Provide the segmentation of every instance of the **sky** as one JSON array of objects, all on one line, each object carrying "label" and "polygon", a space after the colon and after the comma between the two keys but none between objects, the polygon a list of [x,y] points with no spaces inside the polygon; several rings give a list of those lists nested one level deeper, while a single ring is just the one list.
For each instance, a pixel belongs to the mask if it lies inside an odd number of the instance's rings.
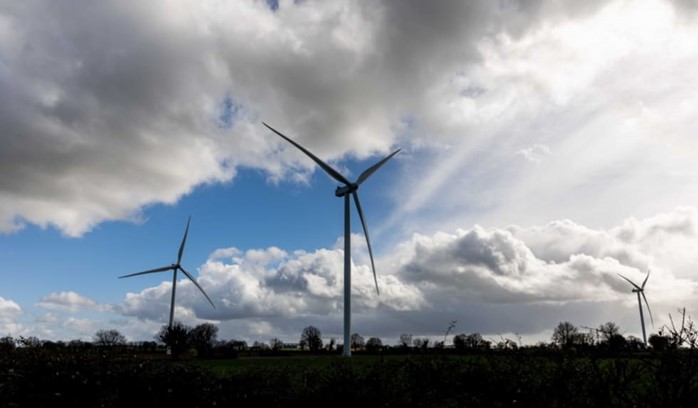
[{"label": "sky", "polygon": [[262,120],[305,146],[350,179],[397,148],[402,150],[362,185],[359,191],[374,251],[380,295],[376,291],[361,225],[352,209],[352,331],[394,345],[402,333],[439,340],[455,319],[454,333],[480,333],[487,339],[511,338],[529,344],[550,340],[552,329],[562,320],[587,328],[614,321],[625,335],[641,336],[637,299],[619,273],[640,284],[651,269],[645,292],[652,311],[654,334],[684,307],[689,315],[698,313],[698,196],[696,120],[698,109],[698,3],[693,0],[633,0],[331,1],[79,1],[0,0],[0,334],[53,340],[90,339],[98,329],[117,329],[131,341],[151,340],[169,317],[171,272],[121,279],[117,277],[174,263],[189,216],[191,223],[182,263],[216,304],[215,310],[191,282],[179,275],[175,319],[191,326],[209,321],[219,326],[219,339],[297,342],[304,326],[318,326],[325,340],[342,339],[343,200],[334,197],[335,182],[302,153],[263,126]]}]

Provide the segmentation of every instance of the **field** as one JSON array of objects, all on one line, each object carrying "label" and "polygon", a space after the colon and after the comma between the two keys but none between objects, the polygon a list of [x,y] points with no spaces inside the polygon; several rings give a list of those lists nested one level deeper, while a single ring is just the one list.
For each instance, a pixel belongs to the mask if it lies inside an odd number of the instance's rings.
[{"label": "field", "polygon": [[698,407],[698,355],[692,351],[644,352],[610,356],[570,352],[529,350],[497,351],[464,355],[437,353],[390,355],[357,355],[348,360],[335,355],[314,355],[295,353],[285,356],[251,357],[201,360],[190,358],[175,362],[162,355],[132,355],[100,351],[78,352],[66,350],[17,349],[0,354],[0,406],[5,407],[47,407],[51,406],[100,407],[149,406],[225,407],[230,406],[283,407],[333,405],[380,407],[683,407]]}]

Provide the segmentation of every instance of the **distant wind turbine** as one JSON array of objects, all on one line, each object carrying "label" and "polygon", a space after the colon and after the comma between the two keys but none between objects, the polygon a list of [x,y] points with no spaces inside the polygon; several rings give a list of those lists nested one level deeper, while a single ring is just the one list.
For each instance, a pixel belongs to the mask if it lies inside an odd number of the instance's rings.
[{"label": "distant wind turbine", "polygon": [[653,320],[651,310],[649,306],[648,302],[644,293],[644,288],[646,284],[650,274],[650,270],[648,269],[647,275],[643,282],[641,286],[639,286],[623,275],[617,274],[631,284],[635,288],[631,290],[633,293],[637,293],[638,302],[643,339],[645,347],[647,347],[647,342],[643,312],[641,297],[644,299],[646,305],[649,313],[652,325],[653,327]]},{"label": "distant wind turbine", "polygon": [[172,270],[173,272],[173,278],[170,313],[169,320],[169,327],[171,328],[173,324],[177,275],[178,270],[181,270],[183,274],[187,276],[203,294],[215,310],[215,306],[209,297],[191,274],[184,269],[181,265],[181,261],[188,233],[191,217],[190,215],[178,253],[177,263],[171,265],[131,274],[120,276],[119,279],[140,275],[162,272]]},{"label": "distant wind turbine", "polygon": [[379,293],[374,261],[368,232],[357,190],[364,181],[396,154],[401,150],[398,149],[361,173],[356,182],[351,182],[341,174],[300,145],[265,123],[263,123],[266,127],[299,149],[319,165],[330,176],[344,185],[336,187],[335,196],[344,198],[344,319],[344,337],[343,356],[347,357],[351,356],[350,338],[351,332],[351,280],[350,227],[350,194],[353,198],[362,224],[368,248],[377,293]]}]

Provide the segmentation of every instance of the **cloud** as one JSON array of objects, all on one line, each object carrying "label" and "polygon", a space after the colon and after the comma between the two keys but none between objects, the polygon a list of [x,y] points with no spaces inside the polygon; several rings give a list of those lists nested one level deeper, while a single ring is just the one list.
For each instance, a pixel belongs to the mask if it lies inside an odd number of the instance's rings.
[{"label": "cloud", "polygon": [[37,306],[51,310],[59,310],[75,312],[78,311],[108,311],[112,308],[108,305],[101,305],[89,298],[72,291],[67,291],[58,293],[54,292],[41,298]]},{"label": "cloud", "polygon": [[[474,227],[429,235],[416,234],[376,260],[381,296],[376,296],[370,267],[366,263],[353,264],[352,313],[364,333],[394,338],[404,331],[429,335],[440,332],[450,320],[459,320],[468,330],[489,333],[517,332],[529,336],[538,336],[563,319],[590,326],[612,320],[632,330],[636,325],[637,303],[630,286],[616,275],[621,274],[641,283],[649,266],[653,270],[646,289],[657,327],[678,307],[696,308],[695,296],[698,286],[694,279],[673,272],[676,242],[684,242],[679,248],[690,251],[698,242],[693,226],[698,220],[698,209],[684,207],[640,220],[631,218],[618,225],[607,229],[593,229],[568,220],[554,221],[542,226],[497,228]],[[183,280],[178,283],[177,315],[193,324],[201,319],[215,320],[232,332],[262,327],[259,336],[271,334],[270,326],[276,328],[278,337],[290,338],[308,324],[322,325],[328,334],[340,337],[343,305],[342,251],[338,249],[289,252],[272,247],[245,251],[234,248],[218,249],[199,270],[198,280],[217,305],[217,310],[211,309],[195,287]],[[167,319],[170,284],[164,282],[156,287],[127,295],[121,310],[123,314],[148,319]],[[695,269],[698,259],[694,259],[685,267]]]},{"label": "cloud", "polygon": [[[509,61],[523,59],[515,48],[543,26],[593,14],[602,2],[585,2],[584,6],[543,2],[421,2],[379,3],[368,1],[282,2],[276,8],[255,0],[229,3],[106,1],[72,3],[27,1],[5,8],[0,29],[0,52],[3,56],[0,122],[4,124],[0,190],[4,204],[0,209],[0,232],[18,231],[28,223],[59,229],[68,236],[80,236],[105,220],[138,220],[144,207],[154,203],[173,203],[203,184],[230,182],[240,166],[264,169],[274,182],[289,177],[302,180],[314,169],[310,161],[294,152],[259,125],[262,119],[288,133],[330,161],[349,155],[362,159],[377,153],[386,153],[399,139],[404,147],[445,146],[493,133],[477,125],[514,117],[525,110],[512,96],[531,87],[525,77],[536,77],[542,90],[549,84],[537,74]],[[574,60],[562,65],[562,73],[554,77],[552,93],[560,96],[581,82],[561,80],[584,70]]]},{"label": "cloud", "polygon": [[15,302],[11,300],[0,297],[0,321],[4,322],[13,320],[22,314],[22,310],[20,306]]},{"label": "cloud", "polygon": [[[343,251],[322,249],[312,252],[297,251],[291,254],[274,247],[243,251],[232,248],[216,250],[205,264],[200,267],[198,281],[217,305],[215,310],[201,303],[203,298],[197,289],[185,279],[178,281],[175,319],[183,319],[194,316],[205,319],[224,320],[250,318],[288,318],[301,315],[313,316],[334,315],[341,313],[343,302]],[[389,275],[378,274],[378,285],[382,288],[380,297],[376,293],[370,265],[353,265],[352,286],[352,307],[358,314],[379,308],[391,310],[415,310],[425,301],[415,288]],[[170,283],[164,282],[156,287],[146,289],[138,293],[128,293],[123,305],[119,307],[120,313],[151,319],[163,319],[169,311]]]},{"label": "cloud", "polygon": [[[3,181],[0,185],[5,204],[0,211],[4,230],[21,228],[25,221],[44,226],[52,225],[72,236],[80,235],[102,221],[112,219],[134,219],[142,205],[155,202],[172,203],[199,183],[230,179],[230,171],[221,166],[210,138],[198,136],[211,133],[204,123],[218,95],[209,92],[212,81],[209,66],[187,52],[201,45],[194,34],[185,32],[184,6],[110,2],[99,4],[85,2],[72,11],[61,2],[46,4],[30,1],[7,8],[3,18],[6,35],[0,45],[4,56],[0,120],[4,125],[2,159]],[[166,7],[169,13],[160,13],[161,7]],[[206,55],[205,46],[198,57]]]},{"label": "cloud", "polygon": [[569,253],[567,259],[561,262],[549,263],[537,258],[524,242],[517,239],[507,231],[498,229],[486,230],[477,226],[469,230],[460,230],[453,234],[439,234],[431,237],[415,236],[403,251],[402,256],[405,261],[400,268],[400,276],[424,290],[434,293],[427,299],[434,299],[454,297],[487,302],[520,303],[545,302],[601,301],[613,299],[616,295],[613,286],[621,287],[613,272],[622,272],[626,274],[632,270],[611,257],[597,258],[581,253]]},{"label": "cloud", "polygon": [[[433,107],[422,111],[433,115],[433,122],[448,123],[452,131],[427,123],[422,115],[413,127],[432,138],[431,148],[402,162],[409,170],[397,190],[411,193],[397,201],[392,224],[408,232],[430,233],[460,225],[542,224],[554,219],[571,218],[586,225],[613,226],[631,214],[643,217],[697,200],[698,180],[690,170],[695,158],[695,144],[687,114],[696,114],[690,103],[698,98],[695,78],[685,77],[685,66],[698,66],[698,55],[695,51],[696,24],[679,24],[680,17],[667,1],[597,3],[580,11],[555,12],[555,2],[535,2],[540,7],[529,7],[517,1],[514,15],[533,13],[543,24],[530,23],[523,32],[493,31],[490,35],[474,38],[481,56],[480,62],[465,66],[443,86],[433,88]],[[537,162],[534,167],[519,159],[522,155]],[[443,142],[443,148],[435,148],[437,140]]]},{"label": "cloud", "polygon": [[551,153],[550,149],[544,145],[537,144],[530,147],[519,150],[519,154],[532,163],[536,163],[543,159],[546,156],[550,155]]}]

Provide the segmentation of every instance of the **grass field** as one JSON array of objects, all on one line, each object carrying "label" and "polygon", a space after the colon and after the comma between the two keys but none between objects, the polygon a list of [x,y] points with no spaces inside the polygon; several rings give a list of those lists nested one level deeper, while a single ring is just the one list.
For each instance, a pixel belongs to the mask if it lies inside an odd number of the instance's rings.
[{"label": "grass field", "polygon": [[623,355],[599,355],[569,352],[534,352],[525,350],[468,354],[356,355],[347,360],[337,355],[318,355],[295,353],[286,356],[246,357],[202,360],[190,357],[175,362],[161,355],[133,355],[105,353],[99,350],[79,353],[66,350],[18,349],[0,354],[0,407],[113,407],[164,406],[211,407],[215,406],[296,407],[347,405],[370,407],[692,407],[698,406],[698,354],[689,350],[631,353]]},{"label": "grass field", "polygon": [[385,356],[375,355],[355,355],[348,359],[346,359],[338,355],[310,355],[295,353],[295,355],[276,356],[254,357],[243,357],[232,359],[214,359],[192,360],[189,363],[199,367],[205,367],[220,375],[243,373],[251,369],[260,369],[271,368],[275,369],[284,368],[296,370],[303,369],[326,369],[333,364],[349,364],[354,368],[359,368],[380,362],[393,361],[403,361],[410,357],[406,355],[389,355]]}]

